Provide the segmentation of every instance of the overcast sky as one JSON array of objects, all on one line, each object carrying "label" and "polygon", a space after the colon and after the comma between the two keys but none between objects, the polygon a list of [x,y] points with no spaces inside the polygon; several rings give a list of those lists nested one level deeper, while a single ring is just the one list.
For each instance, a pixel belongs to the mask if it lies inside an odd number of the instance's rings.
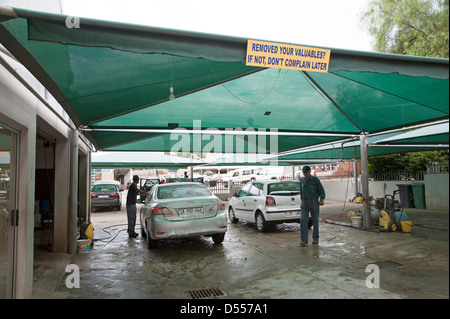
[{"label": "overcast sky", "polygon": [[229,0],[225,1],[207,0],[68,0],[62,0],[64,14],[82,17],[86,17],[166,28],[234,36],[252,39],[283,42],[287,43],[364,51],[372,51],[370,37],[360,24],[360,15],[369,0],[317,0],[313,1],[297,0]]}]

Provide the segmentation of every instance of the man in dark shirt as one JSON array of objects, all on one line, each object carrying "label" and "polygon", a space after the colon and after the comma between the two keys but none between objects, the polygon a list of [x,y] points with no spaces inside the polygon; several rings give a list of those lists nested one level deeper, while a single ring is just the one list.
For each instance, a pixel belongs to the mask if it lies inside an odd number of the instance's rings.
[{"label": "man in dark shirt", "polygon": [[136,206],[137,200],[137,196],[138,192],[141,196],[145,196],[146,192],[137,189],[137,183],[139,182],[139,178],[136,174],[133,177],[133,183],[129,186],[126,203],[126,207],[128,223],[128,228],[127,233],[128,231],[129,236],[134,238],[139,235],[135,232],[136,216],[137,210]]},{"label": "man in dark shirt", "polygon": [[309,166],[305,166],[301,169],[304,175],[300,180],[301,208],[301,239],[300,246],[305,246],[308,242],[308,225],[309,214],[310,212],[313,224],[313,244],[318,244],[319,234],[319,206],[324,205],[325,191],[319,179],[315,176],[311,176],[311,169]]}]

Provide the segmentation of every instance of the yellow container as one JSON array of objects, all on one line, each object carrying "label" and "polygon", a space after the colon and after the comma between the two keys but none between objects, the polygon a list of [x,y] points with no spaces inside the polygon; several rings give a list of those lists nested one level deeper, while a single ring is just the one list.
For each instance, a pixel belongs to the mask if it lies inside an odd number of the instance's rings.
[{"label": "yellow container", "polygon": [[401,221],[401,224],[402,232],[409,233],[411,232],[412,224],[412,222],[410,221]]}]

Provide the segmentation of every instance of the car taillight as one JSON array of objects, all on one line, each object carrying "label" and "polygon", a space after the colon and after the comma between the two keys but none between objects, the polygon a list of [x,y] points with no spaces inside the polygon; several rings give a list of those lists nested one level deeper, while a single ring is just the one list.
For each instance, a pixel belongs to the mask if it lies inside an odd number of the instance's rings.
[{"label": "car taillight", "polygon": [[220,203],[216,203],[211,207],[210,212],[211,213],[216,213],[221,210],[225,210],[226,206],[223,202],[218,202]]},{"label": "car taillight", "polygon": [[91,199],[98,198],[98,195],[96,194],[91,194]]},{"label": "car taillight", "polygon": [[267,196],[266,199],[265,206],[276,206],[276,203],[274,198],[270,196]]},{"label": "car taillight", "polygon": [[152,211],[151,211],[153,215],[157,215],[172,216],[172,212],[166,207],[155,207],[157,208],[152,208]]},{"label": "car taillight", "polygon": [[113,195],[109,195],[110,198],[119,198],[119,193],[118,195],[117,193]]}]

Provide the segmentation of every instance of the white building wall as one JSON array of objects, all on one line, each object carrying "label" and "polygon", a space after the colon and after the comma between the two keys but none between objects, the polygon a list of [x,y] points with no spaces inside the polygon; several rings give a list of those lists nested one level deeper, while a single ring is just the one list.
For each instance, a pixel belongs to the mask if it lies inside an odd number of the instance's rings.
[{"label": "white building wall", "polygon": [[[33,277],[34,235],[34,213],[35,175],[36,165],[42,165],[43,158],[36,159],[36,138],[38,129],[56,141],[55,176],[55,188],[54,201],[55,213],[54,220],[55,224],[54,243],[53,251],[73,253],[73,248],[76,244],[76,233],[74,237],[74,221],[76,224],[76,202],[74,211],[74,201],[78,198],[71,190],[78,190],[85,198],[81,201],[86,211],[89,205],[88,192],[90,173],[90,150],[81,139],[71,139],[74,127],[70,119],[63,109],[33,75],[17,61],[8,54],[4,47],[0,46],[0,121],[19,132],[19,170],[17,178],[19,199],[18,203],[19,215],[17,261],[16,298],[31,298]],[[62,8],[59,0],[36,1],[32,0],[0,0],[0,6],[8,6],[55,13],[62,13]],[[83,171],[80,176],[83,185],[77,185],[79,173],[75,175],[76,181],[70,181],[72,162],[78,165],[78,155],[81,155]],[[70,141],[78,141],[74,151]],[[71,203],[68,198],[72,199]]]}]

